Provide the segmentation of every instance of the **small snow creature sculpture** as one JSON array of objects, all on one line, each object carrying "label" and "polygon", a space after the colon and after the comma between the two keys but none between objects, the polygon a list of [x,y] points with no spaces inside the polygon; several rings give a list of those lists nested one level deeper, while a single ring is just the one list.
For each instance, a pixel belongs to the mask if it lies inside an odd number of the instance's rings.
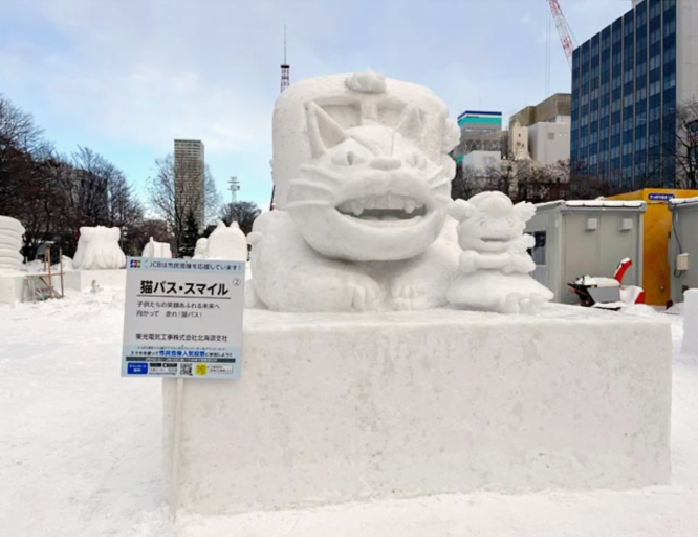
[{"label": "small snow creature sculpture", "polygon": [[143,251],[142,257],[155,258],[171,258],[172,256],[171,248],[169,243],[165,243],[157,242],[151,237],[149,241],[146,245]]},{"label": "small snow creature sculpture", "polygon": [[237,222],[233,222],[230,227],[226,227],[223,222],[219,222],[217,227],[210,236],[207,243],[206,259],[237,260],[246,261],[248,250],[245,235],[241,230]]},{"label": "small snow creature sculpture", "polygon": [[80,237],[77,250],[72,263],[74,269],[87,270],[94,270],[117,269],[124,268],[126,264],[126,259],[124,254],[118,245],[119,235],[119,228],[108,228],[101,226],[96,227],[84,227],[80,228]]},{"label": "small snow creature sculpture", "polygon": [[208,246],[208,239],[204,238],[199,238],[196,243],[195,250],[193,258],[196,259],[203,259],[207,258]]},{"label": "small snow creature sculpture", "polygon": [[278,98],[273,121],[274,158],[272,164],[278,210],[260,215],[248,240],[253,246],[251,261],[255,296],[247,302],[280,311],[354,311],[390,309],[421,309],[445,305],[448,286],[456,271],[459,252],[456,242],[455,223],[448,215],[451,180],[455,173],[455,163],[447,154],[459,141],[460,132],[443,102],[425,87],[386,78],[371,72],[323,77],[294,83]]},{"label": "small snow creature sculpture", "polygon": [[505,313],[534,313],[553,297],[553,293],[528,275],[536,268],[526,250],[536,244],[531,236],[524,234],[526,222],[535,214],[535,208],[531,203],[524,202],[514,205],[506,195],[500,192],[483,192],[466,201],[460,200],[451,203],[451,213],[459,222],[457,229],[459,244],[463,250],[459,260],[459,279],[453,283],[448,292],[450,303],[458,307],[489,310]]}]

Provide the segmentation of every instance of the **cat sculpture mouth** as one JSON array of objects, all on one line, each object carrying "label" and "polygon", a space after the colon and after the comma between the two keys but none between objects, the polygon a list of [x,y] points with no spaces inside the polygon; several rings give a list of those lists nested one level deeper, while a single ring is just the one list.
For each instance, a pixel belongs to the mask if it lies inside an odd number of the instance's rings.
[{"label": "cat sculpture mouth", "polygon": [[336,205],[335,210],[344,216],[353,220],[358,220],[368,225],[377,226],[395,226],[416,224],[428,214],[427,203],[413,197],[390,193],[381,195],[377,195],[351,199]]}]

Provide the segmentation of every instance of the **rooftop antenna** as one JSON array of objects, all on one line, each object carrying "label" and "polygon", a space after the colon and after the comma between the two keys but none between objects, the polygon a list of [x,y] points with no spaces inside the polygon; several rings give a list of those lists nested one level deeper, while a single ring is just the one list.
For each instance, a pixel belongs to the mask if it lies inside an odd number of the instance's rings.
[{"label": "rooftop antenna", "polygon": [[[286,30],[286,26],[284,23],[284,53],[283,62],[281,65],[281,77],[280,92],[282,92],[289,86],[290,82],[290,75],[289,77],[290,67],[287,61],[287,51]],[[275,207],[275,187],[272,179],[272,190],[269,210],[272,211]]]},{"label": "rooftop antenna", "polygon": [[232,176],[228,182],[229,188],[231,191],[232,196],[231,209],[231,225],[234,220],[235,210],[235,206],[237,202],[237,193],[240,189],[240,179],[236,176]]},{"label": "rooftop antenna", "polygon": [[287,62],[287,54],[286,31],[286,25],[284,25],[284,56],[283,63],[281,66],[281,83],[280,92],[282,92],[288,87],[290,83],[289,74],[290,67]]}]

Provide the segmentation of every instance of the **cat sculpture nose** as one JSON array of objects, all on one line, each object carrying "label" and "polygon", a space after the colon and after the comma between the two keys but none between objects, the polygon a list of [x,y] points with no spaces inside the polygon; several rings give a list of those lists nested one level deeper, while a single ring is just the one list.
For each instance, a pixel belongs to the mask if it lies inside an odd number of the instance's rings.
[{"label": "cat sculpture nose", "polygon": [[387,157],[380,157],[374,159],[370,162],[370,166],[372,169],[384,171],[390,171],[399,169],[401,166],[401,160],[397,158]]}]

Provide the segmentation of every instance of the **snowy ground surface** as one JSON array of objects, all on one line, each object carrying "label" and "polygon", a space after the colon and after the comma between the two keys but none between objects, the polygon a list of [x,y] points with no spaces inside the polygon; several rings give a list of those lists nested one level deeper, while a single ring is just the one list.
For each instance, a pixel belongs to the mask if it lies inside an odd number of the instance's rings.
[{"label": "snowy ground surface", "polygon": [[[180,518],[174,523],[160,505],[159,487],[161,427],[160,381],[150,379],[123,379],[119,377],[124,292],[107,291],[97,294],[69,294],[65,300],[0,309],[0,535],[9,537],[60,536],[201,537],[225,536],[386,537],[506,536],[529,537],[593,536],[597,537],[698,536],[698,358],[678,354],[683,327],[681,315],[671,316],[674,322],[673,477],[672,485],[631,491],[562,492],[507,496],[487,492],[357,504],[298,511],[255,513],[223,518]],[[638,307],[635,314],[664,316],[645,307]]]}]

